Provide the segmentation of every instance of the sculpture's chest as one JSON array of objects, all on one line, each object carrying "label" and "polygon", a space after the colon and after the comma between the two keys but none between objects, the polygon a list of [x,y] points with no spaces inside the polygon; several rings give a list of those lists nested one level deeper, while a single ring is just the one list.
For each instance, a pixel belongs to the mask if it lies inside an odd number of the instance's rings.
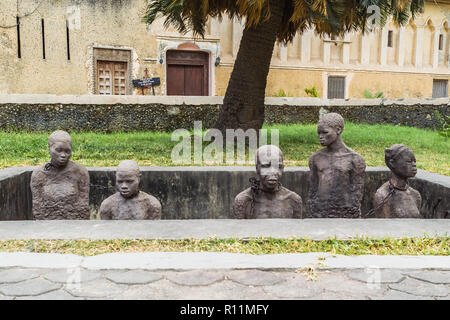
[{"label": "sculpture's chest", "polygon": [[253,205],[253,209],[252,218],[294,218],[294,209],[292,201],[284,197],[276,197],[273,199],[269,200],[261,197],[257,197]]},{"label": "sculpture's chest", "polygon": [[78,186],[76,182],[72,180],[63,178],[61,179],[50,179],[47,183],[43,185],[43,195],[46,199],[50,199],[56,201],[62,201],[73,198],[78,196]]},{"label": "sculpture's chest", "polygon": [[147,214],[146,209],[141,202],[134,200],[124,200],[120,201],[114,213],[115,219],[124,220],[141,220],[146,219]]},{"label": "sculpture's chest", "polygon": [[328,156],[329,157],[324,157],[317,161],[316,166],[319,173],[323,178],[327,178],[329,180],[333,180],[333,178],[344,176],[348,176],[351,171],[355,169],[352,162],[352,158],[349,156],[342,157],[338,157]]},{"label": "sculpture's chest", "polygon": [[416,200],[412,193],[405,191],[396,191],[392,197],[388,202],[389,207],[390,211],[390,218],[422,218],[419,211]]}]

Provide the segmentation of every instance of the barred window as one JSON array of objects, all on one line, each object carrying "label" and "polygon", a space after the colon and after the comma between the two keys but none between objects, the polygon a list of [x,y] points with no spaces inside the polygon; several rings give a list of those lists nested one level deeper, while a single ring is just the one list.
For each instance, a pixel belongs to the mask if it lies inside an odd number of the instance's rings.
[{"label": "barred window", "polygon": [[433,79],[433,90],[432,97],[434,98],[438,98],[447,97],[448,95],[448,80],[442,79]]},{"label": "barred window", "polygon": [[343,76],[329,76],[328,79],[328,96],[327,94],[328,99],[344,99],[345,97],[345,77]]}]

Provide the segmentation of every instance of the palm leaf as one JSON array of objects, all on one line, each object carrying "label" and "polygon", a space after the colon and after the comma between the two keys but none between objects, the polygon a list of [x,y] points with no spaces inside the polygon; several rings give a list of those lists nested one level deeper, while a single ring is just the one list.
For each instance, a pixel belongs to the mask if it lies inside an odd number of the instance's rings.
[{"label": "palm leaf", "polygon": [[[378,7],[380,14],[379,18],[381,27],[385,24],[388,18],[392,17],[394,22],[400,25],[407,24],[410,18],[414,18],[424,6],[424,0],[279,0],[286,2],[283,17],[283,21],[278,30],[278,40],[284,42],[291,41],[297,32],[302,32],[307,29],[314,29],[318,34],[341,35],[347,32],[360,30],[365,31],[367,20],[370,16],[368,8],[374,5]],[[230,18],[245,19],[247,28],[255,26],[269,18],[271,12],[268,0],[150,0],[143,21],[150,24],[160,16],[165,17],[164,26],[173,25],[179,32],[184,33],[191,31],[196,35],[204,37],[206,23],[209,17],[217,17],[221,19],[225,14]]]}]

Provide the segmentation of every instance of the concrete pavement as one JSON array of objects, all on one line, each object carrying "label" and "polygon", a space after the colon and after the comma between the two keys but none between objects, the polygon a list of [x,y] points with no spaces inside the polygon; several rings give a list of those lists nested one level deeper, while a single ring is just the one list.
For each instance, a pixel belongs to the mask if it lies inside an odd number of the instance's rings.
[{"label": "concrete pavement", "polygon": [[35,299],[68,300],[77,299],[191,299],[195,300],[212,299],[234,300],[259,299],[424,299],[450,299],[450,256],[335,256],[325,253],[266,255],[259,256],[227,253],[161,253],[148,253],[117,253],[86,257],[71,255],[28,253],[0,253],[0,299],[8,300]]}]

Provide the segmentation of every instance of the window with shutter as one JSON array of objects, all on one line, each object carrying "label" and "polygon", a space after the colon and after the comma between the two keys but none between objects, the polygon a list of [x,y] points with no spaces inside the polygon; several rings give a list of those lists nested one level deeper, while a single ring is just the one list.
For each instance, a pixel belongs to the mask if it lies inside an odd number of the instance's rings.
[{"label": "window with shutter", "polygon": [[329,76],[328,79],[328,96],[327,94],[328,99],[344,99],[345,97],[345,77],[343,76]]},{"label": "window with shutter", "polygon": [[132,94],[132,89],[130,77],[131,76],[130,69],[132,68],[131,51],[126,49],[123,50],[119,49],[94,48],[94,83],[93,90],[95,94],[106,95],[126,95]]},{"label": "window with shutter", "polygon": [[447,97],[448,95],[448,80],[442,79],[434,79],[433,82],[433,90],[432,97],[434,98],[438,98]]},{"label": "window with shutter", "polygon": [[127,63],[123,62],[97,61],[98,80],[97,78],[98,89],[97,92],[102,95],[125,95],[127,85],[126,81],[127,69]]}]

